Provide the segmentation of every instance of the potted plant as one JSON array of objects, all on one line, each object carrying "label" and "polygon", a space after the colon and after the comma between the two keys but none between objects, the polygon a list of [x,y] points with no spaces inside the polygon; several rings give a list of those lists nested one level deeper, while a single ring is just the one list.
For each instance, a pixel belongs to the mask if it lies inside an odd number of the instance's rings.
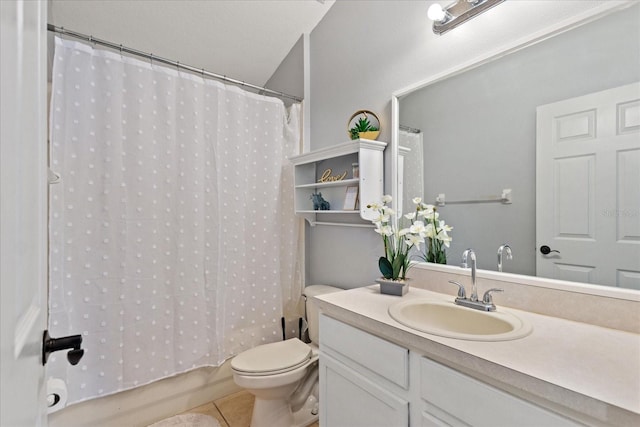
[{"label": "potted plant", "polygon": [[[372,221],[376,228],[373,230],[382,236],[384,247],[384,255],[379,258],[378,264],[382,277],[376,281],[380,284],[380,293],[403,296],[409,290],[406,275],[411,266],[411,251],[418,252],[419,257],[429,262],[446,263],[446,253],[442,246],[448,247],[452,239],[448,234],[453,228],[440,219],[435,207],[422,203],[422,199],[418,197],[411,199],[416,206],[415,211],[407,214],[397,221],[395,211],[388,206],[392,200],[392,196],[384,195],[381,203],[371,203],[366,206],[376,211],[377,215]],[[401,229],[401,222],[406,220],[410,222],[407,227]],[[420,250],[421,243],[426,243],[424,255]]]},{"label": "potted plant", "polygon": [[420,243],[424,243],[425,226],[423,222],[416,220],[421,205],[417,204],[416,211],[404,217],[410,221],[409,227],[401,228],[399,222],[395,220],[396,212],[388,206],[392,199],[390,195],[384,195],[381,203],[371,203],[366,206],[376,211],[377,215],[372,221],[375,226],[375,232],[382,236],[384,248],[384,255],[379,258],[378,264],[382,277],[376,281],[380,284],[381,293],[403,296],[408,290],[406,274],[410,267],[410,257],[409,253],[412,247],[419,249]]},{"label": "potted plant", "polygon": [[379,119],[373,112],[366,110],[359,110],[350,117],[348,125],[348,131],[351,138],[353,140],[361,138],[374,140],[378,138],[380,132],[379,127]]}]

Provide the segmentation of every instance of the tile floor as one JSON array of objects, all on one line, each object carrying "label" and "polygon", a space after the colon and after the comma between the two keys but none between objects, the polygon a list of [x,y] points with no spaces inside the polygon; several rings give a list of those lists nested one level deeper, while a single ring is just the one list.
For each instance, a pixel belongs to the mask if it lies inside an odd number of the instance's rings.
[{"label": "tile floor", "polygon": [[[254,398],[251,394],[245,391],[241,391],[187,411],[185,412],[207,414],[217,419],[222,427],[249,427],[253,405]],[[308,427],[320,427],[317,422]]]}]

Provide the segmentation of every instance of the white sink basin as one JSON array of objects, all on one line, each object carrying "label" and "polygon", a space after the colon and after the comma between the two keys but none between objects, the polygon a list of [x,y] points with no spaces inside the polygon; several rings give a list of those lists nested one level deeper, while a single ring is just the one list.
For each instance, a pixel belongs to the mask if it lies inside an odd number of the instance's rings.
[{"label": "white sink basin", "polygon": [[529,335],[532,330],[532,326],[515,315],[500,308],[494,312],[485,312],[459,306],[451,302],[422,298],[405,300],[392,304],[387,311],[393,319],[406,326],[427,333],[450,338],[480,341],[501,341],[518,339]]}]

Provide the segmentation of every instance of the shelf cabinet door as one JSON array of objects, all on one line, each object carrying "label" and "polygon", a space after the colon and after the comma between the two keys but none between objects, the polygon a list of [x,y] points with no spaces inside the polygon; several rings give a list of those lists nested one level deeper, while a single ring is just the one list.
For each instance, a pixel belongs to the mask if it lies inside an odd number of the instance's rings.
[{"label": "shelf cabinet door", "polygon": [[409,402],[388,392],[379,385],[361,375],[329,356],[323,355],[320,360],[320,427],[400,427],[409,425]]}]

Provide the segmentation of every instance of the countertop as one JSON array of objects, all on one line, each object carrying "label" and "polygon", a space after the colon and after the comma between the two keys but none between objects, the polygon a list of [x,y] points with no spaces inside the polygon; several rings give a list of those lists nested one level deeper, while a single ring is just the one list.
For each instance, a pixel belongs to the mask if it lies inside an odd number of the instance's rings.
[{"label": "countertop", "polygon": [[608,425],[640,425],[640,335],[498,306],[498,310],[508,311],[533,324],[533,333],[523,338],[511,341],[491,342],[469,341],[442,337],[421,332],[402,325],[388,315],[388,306],[401,300],[429,297],[436,300],[453,301],[454,297],[412,287],[404,297],[379,294],[378,284],[314,297],[320,309],[324,314],[405,347],[515,394],[542,405],[569,414],[588,423],[595,421]]}]

